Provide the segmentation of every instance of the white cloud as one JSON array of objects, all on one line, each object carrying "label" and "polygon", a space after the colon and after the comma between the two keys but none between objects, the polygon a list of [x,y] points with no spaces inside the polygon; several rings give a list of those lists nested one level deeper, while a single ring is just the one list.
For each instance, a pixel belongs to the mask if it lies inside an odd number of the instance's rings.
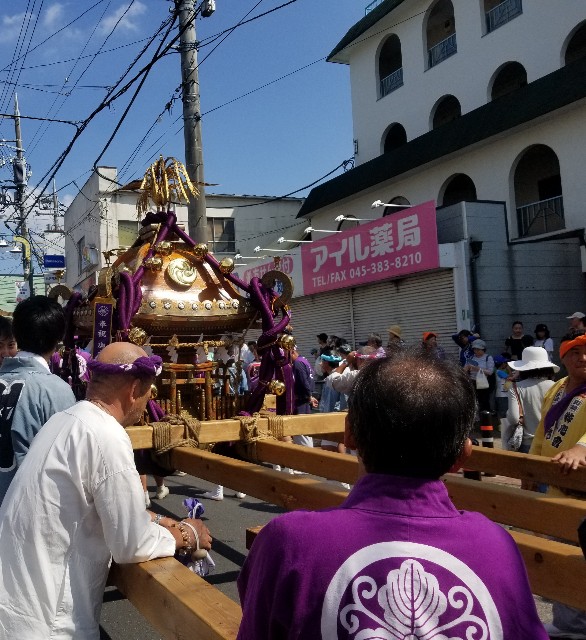
[{"label": "white cloud", "polygon": [[24,12],[22,13],[11,15],[5,15],[0,18],[0,43],[5,43],[10,44],[17,41],[21,25],[32,18],[32,14]]},{"label": "white cloud", "polygon": [[135,21],[139,16],[144,14],[147,10],[146,5],[138,0],[136,0],[121,20],[120,19],[127,9],[128,4],[123,5],[111,14],[103,19],[100,25],[100,32],[106,36],[111,31],[119,20],[120,21],[116,27],[117,31],[122,30],[130,32],[137,31],[138,27]]},{"label": "white cloud", "polygon": [[47,29],[56,29],[62,26],[63,20],[62,20],[64,13],[64,5],[60,3],[54,3],[47,8],[43,13],[42,18],[43,27]]}]

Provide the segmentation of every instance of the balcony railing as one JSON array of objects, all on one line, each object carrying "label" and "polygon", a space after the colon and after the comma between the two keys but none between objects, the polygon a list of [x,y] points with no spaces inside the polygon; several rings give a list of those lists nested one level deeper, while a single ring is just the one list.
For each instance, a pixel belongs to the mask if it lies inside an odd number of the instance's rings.
[{"label": "balcony railing", "polygon": [[542,234],[563,229],[565,225],[564,220],[563,195],[528,204],[517,208],[517,215],[519,231],[519,236],[523,237]]},{"label": "balcony railing", "polygon": [[365,15],[372,11],[373,10],[385,0],[374,0],[374,1],[368,4],[365,9]]},{"label": "balcony railing", "polygon": [[505,0],[486,13],[486,20],[487,32],[491,32],[505,24],[522,13],[522,0]]},{"label": "balcony railing", "polygon": [[403,68],[401,67],[390,74],[384,78],[380,82],[380,96],[381,98],[385,96],[394,91],[403,85]]},{"label": "balcony railing", "polygon": [[456,34],[455,33],[432,47],[428,51],[428,62],[430,68],[435,66],[444,60],[457,52]]}]

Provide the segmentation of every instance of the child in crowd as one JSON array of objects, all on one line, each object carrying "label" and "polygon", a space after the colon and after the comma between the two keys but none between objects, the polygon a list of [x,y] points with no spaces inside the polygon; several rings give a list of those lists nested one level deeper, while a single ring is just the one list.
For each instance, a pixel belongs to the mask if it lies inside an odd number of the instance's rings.
[{"label": "child in crowd", "polygon": [[12,323],[10,319],[4,316],[0,316],[0,366],[5,357],[15,357],[18,351],[17,343],[13,335],[12,328]]}]

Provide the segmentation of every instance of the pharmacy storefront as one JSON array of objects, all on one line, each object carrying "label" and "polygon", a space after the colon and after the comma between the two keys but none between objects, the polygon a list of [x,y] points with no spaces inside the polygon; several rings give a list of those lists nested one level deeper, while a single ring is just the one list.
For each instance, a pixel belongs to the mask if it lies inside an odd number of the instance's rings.
[{"label": "pharmacy storefront", "polygon": [[[438,245],[435,205],[429,202],[347,230],[335,233],[297,248],[281,258],[281,269],[293,279],[294,292],[291,304],[293,332],[302,355],[307,355],[317,344],[316,335],[323,332],[344,337],[354,347],[372,332],[380,333],[386,345],[388,326],[396,324],[401,326],[403,339],[409,344],[418,343],[424,330],[438,332],[440,343],[448,350],[454,350],[450,335],[466,325],[465,318],[468,307],[467,278],[463,243]],[[242,273],[245,280],[275,268],[271,259]]]}]

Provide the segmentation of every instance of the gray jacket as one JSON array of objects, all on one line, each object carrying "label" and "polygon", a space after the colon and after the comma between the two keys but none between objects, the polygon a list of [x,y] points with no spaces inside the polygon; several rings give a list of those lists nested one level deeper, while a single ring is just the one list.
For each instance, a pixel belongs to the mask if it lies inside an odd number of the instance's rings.
[{"label": "gray jacket", "polygon": [[35,435],[53,414],[71,407],[76,401],[73,392],[67,383],[53,374],[41,363],[31,357],[5,358],[0,369],[0,505],[3,500],[6,492]]}]

